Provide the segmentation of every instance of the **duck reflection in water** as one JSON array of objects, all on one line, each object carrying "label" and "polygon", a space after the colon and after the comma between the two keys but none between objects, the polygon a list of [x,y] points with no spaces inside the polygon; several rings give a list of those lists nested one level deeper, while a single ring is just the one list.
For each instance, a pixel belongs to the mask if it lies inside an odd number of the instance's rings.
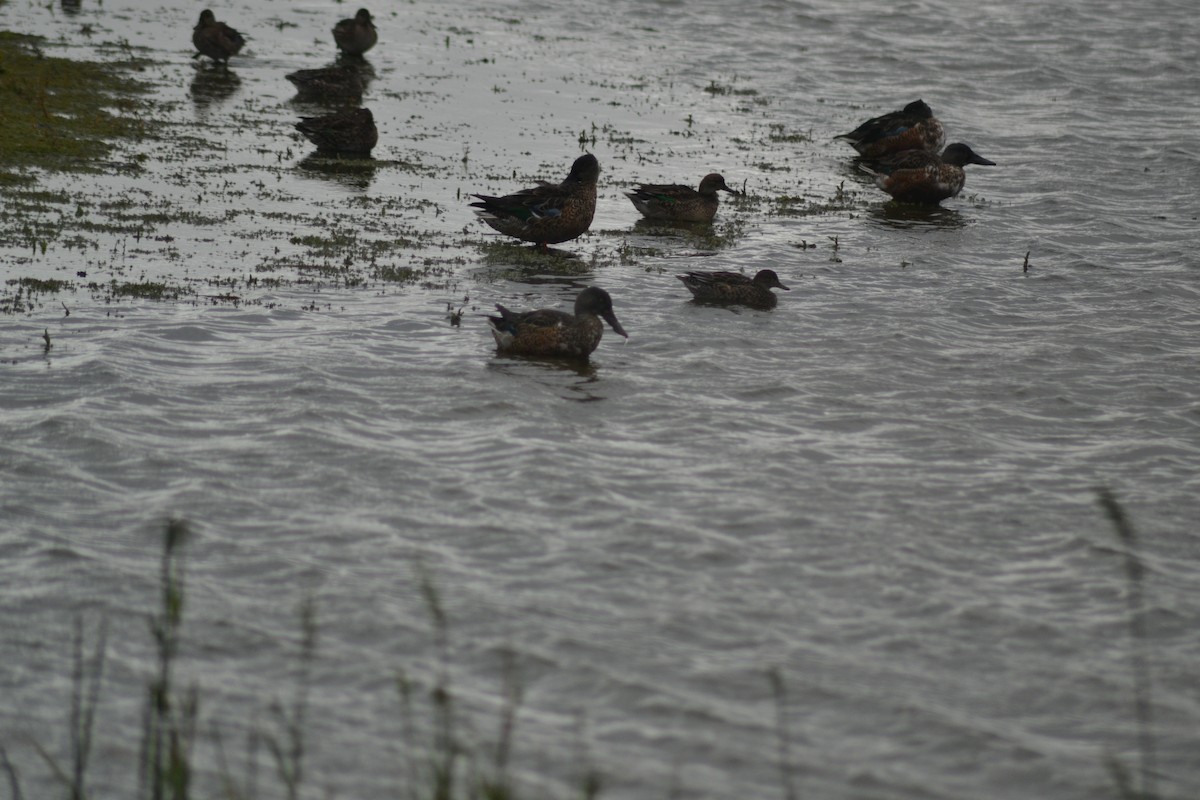
[{"label": "duck reflection in water", "polygon": [[198,66],[194,77],[190,85],[189,94],[197,109],[205,109],[225,102],[241,88],[241,81],[235,73],[224,67],[214,68],[215,67]]},{"label": "duck reflection in water", "polygon": [[380,162],[370,157],[331,156],[318,152],[312,152],[296,164],[297,169],[306,177],[319,178],[356,191],[364,191],[368,189],[375,175]]}]

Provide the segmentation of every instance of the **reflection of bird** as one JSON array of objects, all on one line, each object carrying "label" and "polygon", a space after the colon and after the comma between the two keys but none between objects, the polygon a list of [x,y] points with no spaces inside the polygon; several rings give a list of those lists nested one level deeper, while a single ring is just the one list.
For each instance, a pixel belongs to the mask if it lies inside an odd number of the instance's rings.
[{"label": "reflection of bird", "polygon": [[740,273],[724,271],[702,272],[690,272],[677,276],[692,293],[695,299],[700,302],[735,305],[744,305],[761,309],[769,309],[776,305],[778,297],[769,289],[776,288],[790,290],[788,286],[783,285],[774,271],[769,269],[762,269],[752,278]]},{"label": "reflection of bird", "polygon": [[889,154],[909,150],[936,150],[942,146],[945,137],[942,124],[933,115],[931,108],[921,100],[910,102],[902,109],[868,120],[852,131],[835,137],[847,139],[859,154],[868,158],[876,158]]},{"label": "reflection of bird", "polygon": [[340,111],[330,115],[314,117],[305,117],[294,126],[317,146],[318,152],[332,154],[340,154],[366,156],[378,142],[378,134],[371,111],[365,107]]},{"label": "reflection of bird", "polygon": [[349,102],[356,102],[361,99],[364,90],[364,86],[357,70],[346,66],[336,66],[298,70],[284,76],[296,86],[298,94],[303,97],[312,97]]},{"label": "reflection of bird", "polygon": [[206,8],[200,15],[198,24],[194,27],[192,41],[198,52],[193,58],[203,55],[218,63],[227,63],[230,57],[237,54],[246,43],[243,36],[225,23],[216,21],[214,13]]},{"label": "reflection of bird", "polygon": [[548,244],[559,243],[579,237],[590,228],[596,205],[596,186],[600,170],[597,159],[592,154],[586,154],[575,160],[567,178],[560,184],[542,182],[537,186],[502,197],[473,194],[479,201],[470,204],[485,223],[499,232],[515,238],[539,244],[545,249]]},{"label": "reflection of bird", "polygon": [[718,209],[719,203],[717,192],[724,191],[736,195],[741,193],[730,188],[721,174],[714,173],[706,175],[701,181],[698,190],[679,184],[660,185],[656,184],[640,184],[633,191],[625,193],[633,204],[646,218],[658,220],[707,223],[712,221]]},{"label": "reflection of bird", "polygon": [[586,359],[597,347],[603,335],[602,319],[608,323],[616,333],[627,338],[627,334],[615,316],[611,297],[603,288],[587,287],[576,297],[573,314],[553,309],[542,309],[524,312],[513,312],[501,305],[496,306],[500,316],[489,316],[488,321],[499,351],[514,355],[556,356]]},{"label": "reflection of bird", "polygon": [[354,18],[339,21],[333,29],[333,35],[338,48],[347,55],[360,56],[376,44],[378,36],[370,14],[366,9],[359,9]]},{"label": "reflection of bird", "polygon": [[936,204],[958,194],[965,185],[965,172],[963,168],[966,164],[995,165],[993,161],[980,156],[964,143],[955,143],[946,147],[939,157],[938,153],[921,150],[906,151],[876,161],[869,167],[863,164],[862,169],[875,177],[876,185],[898,201],[908,203]]}]

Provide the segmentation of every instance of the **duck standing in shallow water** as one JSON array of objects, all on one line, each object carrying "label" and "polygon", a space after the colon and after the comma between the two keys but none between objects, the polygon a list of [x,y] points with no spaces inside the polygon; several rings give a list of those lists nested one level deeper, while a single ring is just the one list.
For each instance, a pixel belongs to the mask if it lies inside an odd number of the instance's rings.
[{"label": "duck standing in shallow water", "polygon": [[598,287],[587,287],[576,297],[573,314],[553,309],[542,309],[524,312],[514,312],[497,303],[496,308],[500,315],[487,318],[499,352],[516,355],[563,357],[587,359],[601,341],[603,330],[602,319],[608,323],[617,334],[629,338],[614,314],[611,296],[606,291]]},{"label": "duck standing in shallow water", "polygon": [[698,302],[732,305],[743,305],[760,309],[771,309],[777,304],[777,296],[769,289],[776,288],[790,291],[789,287],[783,285],[774,270],[764,269],[751,278],[739,273],[726,271],[692,272],[677,276],[690,291]]},{"label": "duck standing in shallow water", "polygon": [[718,191],[724,191],[734,195],[742,193],[729,187],[721,174],[711,173],[702,178],[697,191],[686,185],[674,184],[665,185],[653,184],[640,184],[626,195],[641,214],[648,219],[679,222],[712,223],[719,206]]},{"label": "duck standing in shallow water", "polygon": [[333,29],[333,34],[337,48],[347,55],[361,56],[376,44],[378,37],[371,15],[366,9],[359,9],[354,18],[339,21]]},{"label": "duck standing in shallow water", "polygon": [[919,150],[904,152],[877,161],[870,167],[864,165],[860,168],[875,177],[876,185],[900,203],[937,204],[942,200],[956,196],[965,186],[965,165],[972,164],[992,166],[996,163],[980,156],[964,143],[955,143],[948,146],[941,154]]},{"label": "duck standing in shallow water", "polygon": [[192,42],[199,52],[192,57],[206,56],[217,63],[227,63],[230,57],[237,54],[245,44],[244,37],[228,25],[217,21],[212,10],[205,9],[200,15],[198,24],[193,29]]},{"label": "duck standing in shallow water", "polygon": [[597,185],[600,168],[597,160],[592,154],[586,154],[575,160],[567,178],[560,184],[542,182],[537,186],[502,197],[473,194],[479,200],[470,204],[481,219],[494,230],[512,237],[537,244],[545,251],[550,245],[575,239],[587,231],[592,221],[596,207]]},{"label": "duck standing in shallow water", "polygon": [[847,139],[861,156],[872,159],[908,150],[927,150],[936,152],[944,142],[945,136],[942,124],[934,116],[931,108],[920,99],[907,104],[903,109],[870,119],[851,132],[834,137]]},{"label": "duck standing in shallow water", "polygon": [[317,146],[318,153],[336,155],[367,156],[378,141],[378,134],[371,111],[365,108],[343,110],[330,115],[315,117],[305,117],[294,126]]}]

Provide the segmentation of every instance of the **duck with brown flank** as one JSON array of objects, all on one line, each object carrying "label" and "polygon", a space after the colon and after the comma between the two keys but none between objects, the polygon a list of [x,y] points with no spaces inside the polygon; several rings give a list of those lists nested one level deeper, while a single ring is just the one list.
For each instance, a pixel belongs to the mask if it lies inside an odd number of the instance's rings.
[{"label": "duck with brown flank", "polygon": [[548,250],[548,246],[577,238],[589,229],[596,208],[597,184],[600,168],[597,159],[592,154],[585,154],[575,160],[568,176],[559,184],[542,182],[537,186],[501,197],[473,194],[479,200],[470,204],[485,223],[500,233],[539,245],[544,250]]},{"label": "duck with brown flank", "polygon": [[633,191],[625,193],[640,213],[647,219],[678,222],[711,223],[718,209],[719,203],[717,192],[721,190],[737,196],[742,193],[729,187],[721,174],[711,173],[702,178],[698,190],[685,185],[675,184],[640,184]]},{"label": "duck with brown flank", "polygon": [[964,165],[973,164],[992,166],[995,162],[980,156],[964,143],[952,143],[940,154],[922,150],[907,151],[874,162],[872,166],[860,165],[861,169],[875,177],[876,185],[899,202],[935,205],[958,194],[965,185]]},{"label": "duck with brown flank", "polygon": [[611,296],[600,287],[588,287],[579,293],[574,304],[574,315],[553,308],[522,312],[513,312],[501,305],[495,305],[500,316],[488,316],[488,322],[499,352],[507,354],[587,359],[600,343],[604,327],[601,320],[606,321],[616,333],[624,337],[629,337],[614,314]]},{"label": "duck with brown flank", "polygon": [[908,104],[902,109],[868,120],[851,132],[834,137],[847,139],[861,156],[871,159],[908,150],[927,150],[936,152],[943,145],[945,137],[943,126],[933,115],[932,109],[919,99]]}]

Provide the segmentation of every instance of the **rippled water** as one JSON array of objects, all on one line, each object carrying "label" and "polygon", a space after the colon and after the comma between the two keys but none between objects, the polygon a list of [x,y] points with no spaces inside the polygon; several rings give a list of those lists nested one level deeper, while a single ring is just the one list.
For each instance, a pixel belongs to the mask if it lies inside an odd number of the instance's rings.
[{"label": "rippled water", "polygon": [[[35,787],[40,766],[28,737],[64,748],[73,615],[110,619],[110,664],[93,785],[116,794],[132,784],[163,518],[193,521],[183,674],[201,686],[205,716],[233,730],[265,722],[269,700],[290,698],[298,661],[297,604],[311,591],[321,626],[310,718],[311,792],[374,798],[403,783],[397,669],[428,690],[440,667],[416,565],[433,576],[448,614],[451,676],[476,739],[491,740],[502,702],[505,653],[515,653],[524,691],[515,758],[522,781],[559,796],[582,772],[581,749],[605,774],[609,797],[782,797],[775,701],[767,673],[782,675],[791,777],[800,796],[830,798],[1092,798],[1116,795],[1106,759],[1136,763],[1124,559],[1094,489],[1112,487],[1141,535],[1160,790],[1180,799],[1200,790],[1198,520],[1200,516],[1200,270],[1197,263],[1199,22],[1188,3],[870,3],[562,2],[407,4],[377,13],[381,39],[366,100],[382,130],[376,169],[344,175],[306,169],[285,72],[329,60],[328,28],[349,6],[242,0],[214,9],[254,38],[227,78],[195,70],[187,43],[196,10],[85,0],[80,12],[18,0],[0,6],[0,28],[45,34],[50,53],[84,56],[125,38],[148,63],[144,74],[172,127],[138,175],[43,176],[102,215],[106,196],[187,218],[132,233],[97,234],[97,248],[6,249],[4,275],[185,280],[198,292],[178,302],[104,302],[82,288],[0,323],[0,571],[0,738]],[[965,193],[928,214],[888,207],[832,136],[919,96],[996,168],[970,167]],[[567,246],[581,257],[512,264],[464,205],[468,191],[504,191],[565,174],[584,133],[605,170],[593,233]],[[497,357],[480,316],[494,305],[564,307],[588,283],[609,288],[630,341],[608,334],[588,368]],[[713,169],[750,192],[718,215],[719,243],[644,229],[620,191],[638,180],[694,182]],[[368,240],[414,239],[380,260],[443,270],[423,285],[345,284],[295,237],[340,230]],[[772,313],[693,306],[674,272],[767,267],[792,287]],[[222,277],[242,301],[212,305]],[[446,304],[467,309],[461,327],[449,325]],[[830,207],[803,214],[791,197]]]}]

